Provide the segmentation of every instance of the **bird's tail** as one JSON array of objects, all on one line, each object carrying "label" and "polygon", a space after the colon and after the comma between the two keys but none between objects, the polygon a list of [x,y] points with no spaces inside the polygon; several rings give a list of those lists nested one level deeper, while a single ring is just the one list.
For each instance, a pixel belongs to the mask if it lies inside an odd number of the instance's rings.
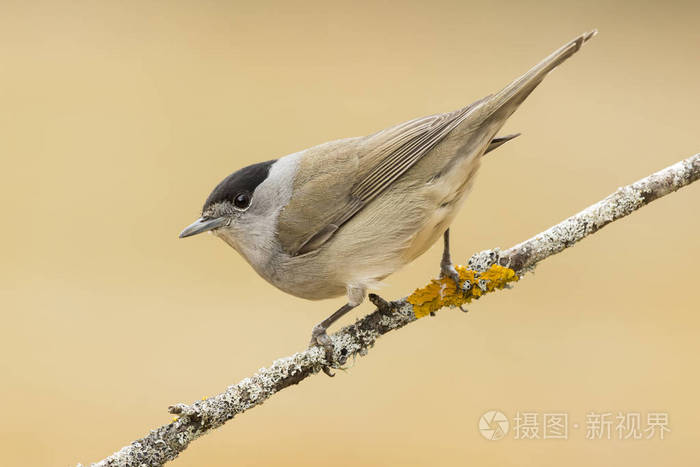
[{"label": "bird's tail", "polygon": [[532,68],[526,73],[508,85],[496,94],[485,99],[483,104],[476,109],[473,116],[476,120],[485,121],[493,117],[498,117],[497,120],[504,121],[511,115],[524,100],[542,81],[547,74],[578,51],[582,45],[597,34],[597,30],[593,30],[578,37],[561,47]]}]

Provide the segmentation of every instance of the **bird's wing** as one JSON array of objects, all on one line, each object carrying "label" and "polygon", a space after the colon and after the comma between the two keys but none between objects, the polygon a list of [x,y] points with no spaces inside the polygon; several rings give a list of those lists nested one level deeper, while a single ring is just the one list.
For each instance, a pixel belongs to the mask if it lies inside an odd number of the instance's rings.
[{"label": "bird's wing", "polygon": [[[480,100],[471,105],[453,112],[419,118],[379,132],[366,138],[360,144],[355,140],[347,140],[317,148],[313,148],[309,154],[305,154],[303,163],[315,164],[315,169],[308,171],[316,174],[313,180],[295,180],[294,196],[290,203],[296,204],[292,210],[290,205],[280,214],[278,222],[278,235],[285,249],[292,255],[300,255],[316,250],[333,236],[344,224],[412,167],[465,119],[471,109],[478,105]],[[303,223],[284,214],[289,211],[307,214],[300,217],[304,219]]]},{"label": "bird's wing", "polygon": [[[317,249],[332,237],[339,228],[412,167],[452,131],[468,118],[468,129],[483,128],[494,147],[508,140],[495,141],[490,140],[506,120],[532,91],[539,85],[547,74],[579,50],[598,31],[594,30],[579,36],[551,54],[526,73],[495,94],[457,111],[413,120],[365,138],[341,141],[313,148],[305,153],[301,164],[311,164],[314,170],[300,170],[294,180],[294,195],[278,219],[278,236],[284,248],[292,255],[308,253]],[[313,182],[309,177],[310,172],[314,174]]]}]

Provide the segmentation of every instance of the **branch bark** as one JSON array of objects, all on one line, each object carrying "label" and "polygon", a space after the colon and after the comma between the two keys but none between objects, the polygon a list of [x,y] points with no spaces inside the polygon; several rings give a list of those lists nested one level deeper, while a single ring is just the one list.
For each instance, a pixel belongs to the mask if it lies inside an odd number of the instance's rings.
[{"label": "branch bark", "polygon": [[[92,466],[158,466],[176,458],[193,440],[222,425],[235,416],[261,404],[278,391],[298,383],[328,366],[339,368],[352,356],[359,355],[364,356],[380,336],[415,321],[424,314],[418,312],[418,298],[429,295],[430,285],[401,300],[389,303],[374,299],[377,309],[354,324],[343,328],[331,336],[335,347],[334,362],[327,362],[323,351],[316,347],[276,361],[270,366],[228,388],[222,393],[191,405],[179,404],[170,407],[168,411],[179,416],[171,423],[153,430],[145,436]],[[700,178],[700,154],[696,154],[630,185],[621,188],[604,199],[541,233],[507,250],[494,249],[475,254],[469,261],[470,270],[460,269],[464,284],[459,292],[464,296],[457,302],[442,299],[447,279],[432,282],[441,293],[433,302],[433,308],[439,308],[446,304],[461,304],[502,286],[534,267],[537,263],[550,256],[560,252],[612,222],[626,216],[653,201],[693,182]],[[510,272],[510,276],[498,278],[489,272],[499,267]],[[454,293],[459,291],[451,281]]]}]

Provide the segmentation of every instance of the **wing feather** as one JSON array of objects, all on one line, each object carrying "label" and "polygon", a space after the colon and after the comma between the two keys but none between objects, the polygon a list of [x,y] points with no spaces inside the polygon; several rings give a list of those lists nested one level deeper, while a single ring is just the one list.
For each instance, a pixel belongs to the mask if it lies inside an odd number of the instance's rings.
[{"label": "wing feather", "polygon": [[464,120],[471,110],[482,101],[478,101],[471,105],[453,112],[425,117],[410,121],[374,135],[381,143],[361,158],[375,163],[352,188],[345,200],[337,200],[340,207],[324,225],[309,233],[293,254],[305,254],[318,248],[335,234],[344,224],[412,167]]}]

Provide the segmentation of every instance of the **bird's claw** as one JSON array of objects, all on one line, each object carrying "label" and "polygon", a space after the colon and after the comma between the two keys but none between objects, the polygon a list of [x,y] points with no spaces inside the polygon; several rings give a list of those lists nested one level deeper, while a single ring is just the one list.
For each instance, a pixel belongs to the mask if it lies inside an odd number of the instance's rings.
[{"label": "bird's claw", "polygon": [[[334,346],[332,341],[328,335],[325,328],[319,325],[313,327],[311,339],[309,344],[309,348],[317,346],[323,349],[325,353],[325,359],[330,365],[334,360]],[[331,371],[329,366],[323,366],[322,369],[325,374],[331,377],[336,375]]]},{"label": "bird's claw", "polygon": [[[457,290],[462,292],[463,294],[467,294],[471,287],[472,286],[469,280],[462,281],[455,267],[450,264],[446,265],[444,263],[441,267],[440,277],[448,277],[452,279],[455,283]],[[459,304],[460,311],[467,313],[469,311]]]},{"label": "bird's claw", "polygon": [[447,277],[452,279],[455,283],[457,289],[461,289],[460,288],[461,279],[458,272],[454,266],[450,264],[442,264],[441,267],[440,277]]}]

